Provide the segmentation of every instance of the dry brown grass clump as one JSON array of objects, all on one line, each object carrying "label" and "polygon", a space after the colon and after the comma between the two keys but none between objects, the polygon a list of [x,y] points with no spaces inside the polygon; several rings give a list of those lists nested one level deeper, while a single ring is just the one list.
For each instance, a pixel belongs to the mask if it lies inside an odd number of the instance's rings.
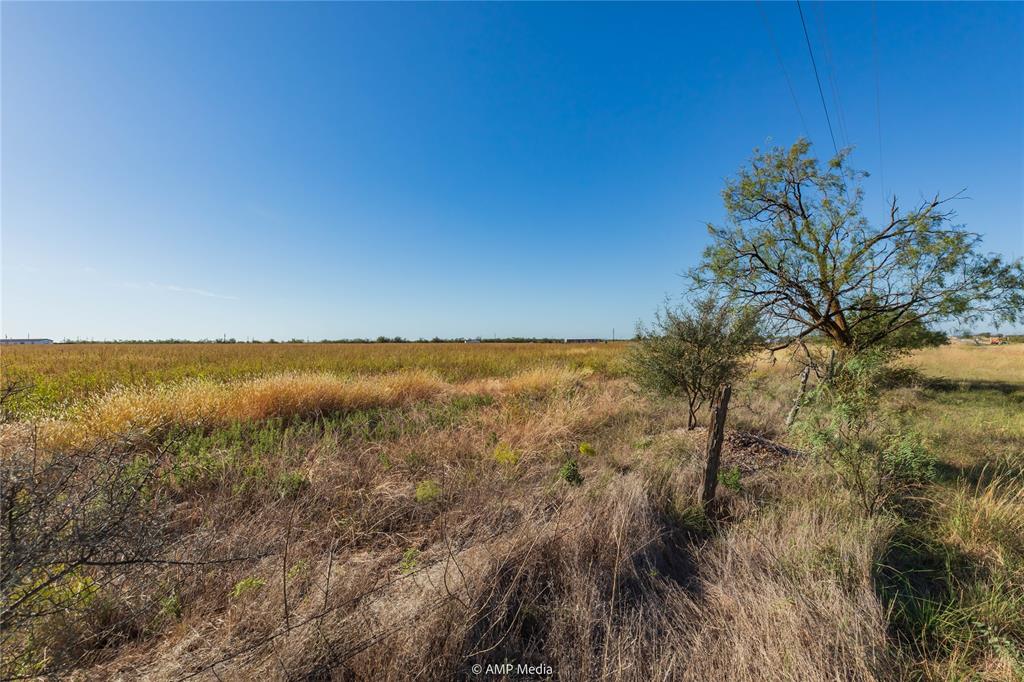
[{"label": "dry brown grass clump", "polygon": [[699,630],[694,644],[701,669],[710,677],[717,670],[727,671],[726,679],[761,680],[769,670],[773,679],[823,680],[828,679],[866,680],[894,678],[902,665],[887,641],[886,615],[873,590],[873,570],[892,532],[892,523],[886,519],[857,519],[841,506],[827,503],[827,491],[818,490],[814,496],[792,506],[766,510],[728,529],[707,558],[704,623],[713,624]]},{"label": "dry brown grass clump", "polygon": [[[207,618],[153,651],[120,659],[121,670],[149,679],[211,678],[214,668],[221,679],[349,677],[374,680],[451,679],[467,676],[474,666],[511,661],[549,667],[565,680],[719,679],[761,681],[770,670],[772,679],[831,680],[874,680],[891,678],[899,663],[886,644],[884,616],[870,586],[870,568],[887,528],[865,524],[850,534],[835,511],[817,512],[808,507],[765,517],[754,511],[738,529],[710,538],[678,526],[667,512],[684,501],[659,493],[697,482],[696,468],[679,472],[665,489],[636,472],[622,475],[603,487],[505,496],[474,510],[450,506],[438,515],[428,536],[408,547],[343,556],[327,552],[314,557],[297,548],[303,569],[288,579],[291,595],[286,625],[280,560],[268,560],[247,578],[256,588],[230,600],[221,621]],[[478,514],[495,518],[494,525],[480,523]],[[792,525],[805,530],[793,537]]]}]

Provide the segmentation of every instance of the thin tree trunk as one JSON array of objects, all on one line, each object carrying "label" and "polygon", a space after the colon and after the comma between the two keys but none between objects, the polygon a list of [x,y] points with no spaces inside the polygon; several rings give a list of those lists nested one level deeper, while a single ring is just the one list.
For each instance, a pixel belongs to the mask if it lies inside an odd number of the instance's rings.
[{"label": "thin tree trunk", "polygon": [[826,382],[831,382],[834,376],[835,369],[836,351],[834,347],[831,350],[826,376]]},{"label": "thin tree trunk", "polygon": [[705,511],[710,511],[715,499],[722,447],[724,442],[724,429],[727,417],[729,400],[731,395],[731,385],[724,385],[716,396],[712,406],[712,421],[708,433],[705,470],[702,501]]}]

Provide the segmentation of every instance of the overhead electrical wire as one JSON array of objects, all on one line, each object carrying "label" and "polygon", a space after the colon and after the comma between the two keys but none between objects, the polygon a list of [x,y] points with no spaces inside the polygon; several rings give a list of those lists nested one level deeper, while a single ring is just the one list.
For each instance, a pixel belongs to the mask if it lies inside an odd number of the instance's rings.
[{"label": "overhead electrical wire", "polygon": [[796,0],[807,47],[811,62],[825,116],[834,150],[838,157],[839,151],[828,110],[813,52],[805,19],[800,0]]}]

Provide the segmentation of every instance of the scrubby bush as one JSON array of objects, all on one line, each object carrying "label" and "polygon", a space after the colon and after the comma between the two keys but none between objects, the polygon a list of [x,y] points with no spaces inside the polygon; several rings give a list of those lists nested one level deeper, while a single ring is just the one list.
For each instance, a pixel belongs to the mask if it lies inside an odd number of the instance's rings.
[{"label": "scrubby bush", "polygon": [[762,337],[756,313],[752,309],[738,308],[711,293],[690,306],[674,307],[667,304],[658,312],[652,329],[637,328],[637,342],[631,349],[627,362],[628,372],[639,388],[659,395],[686,399],[688,407],[688,428],[695,428],[698,412],[704,403],[710,401],[720,387],[736,380],[748,369],[751,352],[760,345]]},{"label": "scrubby bush", "polygon": [[813,454],[835,471],[866,514],[873,515],[910,488],[932,477],[934,470],[934,460],[917,434],[907,430],[897,414],[884,408],[880,392],[889,373],[891,354],[878,350],[853,355],[837,365],[831,379],[820,383],[808,396],[808,406],[798,426],[798,433]]}]

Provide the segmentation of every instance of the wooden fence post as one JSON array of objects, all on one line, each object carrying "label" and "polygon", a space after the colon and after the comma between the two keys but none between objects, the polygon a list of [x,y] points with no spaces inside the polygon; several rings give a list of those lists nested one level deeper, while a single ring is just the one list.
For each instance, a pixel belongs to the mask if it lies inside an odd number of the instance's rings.
[{"label": "wooden fence post", "polygon": [[799,390],[793,404],[792,408],[787,416],[786,423],[787,430],[794,424],[805,396],[808,381],[811,369],[809,363],[804,369],[802,373]]},{"label": "wooden fence post", "polygon": [[724,385],[716,396],[712,408],[712,421],[709,425],[702,501],[705,511],[709,511],[714,502],[718,480],[721,452],[724,440],[724,429],[727,417],[728,405],[731,394],[731,385]]}]

